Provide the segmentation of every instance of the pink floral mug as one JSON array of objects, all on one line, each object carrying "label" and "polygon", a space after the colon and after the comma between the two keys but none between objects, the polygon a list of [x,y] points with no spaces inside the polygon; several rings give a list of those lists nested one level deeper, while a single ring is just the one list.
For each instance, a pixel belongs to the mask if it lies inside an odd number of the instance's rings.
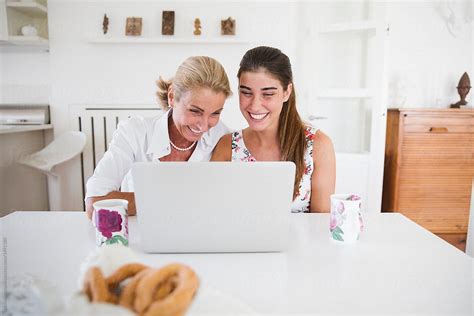
[{"label": "pink floral mug", "polygon": [[330,196],[331,201],[330,222],[330,234],[333,239],[340,242],[349,243],[357,241],[364,227],[361,212],[361,199],[358,195],[352,194],[334,194]]},{"label": "pink floral mug", "polygon": [[127,213],[128,201],[123,199],[108,199],[104,200],[98,201],[93,204],[94,212],[92,219],[93,219],[93,223],[96,229],[96,242],[97,246],[101,246],[103,244],[113,244],[120,243],[128,247],[129,240],[128,235],[128,218]]}]

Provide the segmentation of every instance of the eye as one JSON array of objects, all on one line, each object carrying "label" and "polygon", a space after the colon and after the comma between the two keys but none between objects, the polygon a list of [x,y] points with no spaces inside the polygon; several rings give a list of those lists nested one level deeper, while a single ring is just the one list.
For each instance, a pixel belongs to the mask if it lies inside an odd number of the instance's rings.
[{"label": "eye", "polygon": [[276,95],[273,93],[264,93],[263,96],[266,97],[270,97]]},{"label": "eye", "polygon": [[215,112],[210,115],[214,116],[219,116],[221,114],[220,110],[219,112]]},{"label": "eye", "polygon": [[245,96],[250,96],[253,94],[251,92],[247,91],[240,90],[240,93],[244,95]]},{"label": "eye", "polygon": [[193,113],[198,114],[200,113],[200,111],[196,109],[190,109],[189,111]]}]

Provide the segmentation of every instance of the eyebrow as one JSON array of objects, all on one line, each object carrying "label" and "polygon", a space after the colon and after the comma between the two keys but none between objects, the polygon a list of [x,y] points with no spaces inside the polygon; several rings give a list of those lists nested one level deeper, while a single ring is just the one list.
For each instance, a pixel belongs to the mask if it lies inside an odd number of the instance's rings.
[{"label": "eyebrow", "polygon": [[[266,87],[261,89],[262,91],[277,90],[277,87]],[[239,88],[242,89],[250,90],[252,89],[248,87],[243,85],[240,85]]]},{"label": "eyebrow", "polygon": [[[203,112],[204,114],[205,110],[195,105],[191,104],[190,106],[194,107],[195,108],[201,112]],[[214,113],[220,111],[224,110],[223,109],[223,107],[213,112]]]}]

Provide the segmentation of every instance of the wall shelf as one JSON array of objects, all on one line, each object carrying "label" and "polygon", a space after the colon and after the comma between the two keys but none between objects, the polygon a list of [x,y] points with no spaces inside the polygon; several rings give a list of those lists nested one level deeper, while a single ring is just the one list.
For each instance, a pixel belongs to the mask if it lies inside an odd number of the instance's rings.
[{"label": "wall shelf", "polygon": [[162,37],[98,37],[94,38],[89,38],[87,42],[94,44],[247,44],[250,42],[233,37],[231,38],[220,37],[211,38],[201,37],[203,38],[195,37],[190,38],[168,37],[170,38]]},{"label": "wall shelf", "polygon": [[26,132],[44,130],[53,129],[53,125],[51,124],[44,124],[40,125],[0,125],[0,134],[18,133],[22,132]]},{"label": "wall shelf", "polygon": [[14,9],[32,17],[37,17],[41,18],[47,16],[47,8],[43,5],[34,1],[17,1],[15,2],[11,1],[6,3],[7,7],[10,8]]},{"label": "wall shelf", "polygon": [[[2,49],[5,52],[9,51],[14,52],[20,49],[21,51],[31,49],[49,50],[47,14],[47,0],[27,0],[17,1],[7,0],[4,4],[3,16],[0,12],[0,20],[7,20],[3,25],[3,29],[0,30],[0,34]],[[37,30],[37,36],[22,36],[21,28],[29,24]],[[13,48],[11,51],[9,47]]]},{"label": "wall shelf", "polygon": [[362,32],[369,31],[375,34],[377,27],[376,21],[368,20],[366,21],[358,21],[354,22],[342,23],[330,24],[323,27],[319,32],[321,34],[337,33],[352,32]]},{"label": "wall shelf", "polygon": [[372,98],[372,95],[368,89],[328,89],[318,93],[317,96],[319,98],[351,98],[355,99],[360,98]]},{"label": "wall shelf", "polygon": [[8,39],[7,43],[14,45],[37,46],[48,47],[49,43],[48,39],[38,36],[9,36]]}]

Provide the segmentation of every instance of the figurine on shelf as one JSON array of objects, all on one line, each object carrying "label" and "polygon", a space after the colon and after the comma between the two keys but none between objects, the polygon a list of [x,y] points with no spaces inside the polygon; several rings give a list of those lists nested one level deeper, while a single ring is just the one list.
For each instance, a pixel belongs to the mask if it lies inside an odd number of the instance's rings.
[{"label": "figurine on shelf", "polygon": [[196,18],[194,21],[194,26],[195,30],[194,31],[194,35],[201,35],[201,22],[199,18]]},{"label": "figurine on shelf", "polygon": [[467,100],[466,102],[466,97],[469,92],[471,87],[470,80],[469,76],[468,75],[466,71],[462,76],[458,84],[457,89],[458,93],[460,96],[461,100],[454,104],[451,104],[450,108],[459,108],[468,104]]},{"label": "figurine on shelf", "polygon": [[38,35],[38,31],[36,27],[30,24],[26,25],[21,28],[21,35],[26,36],[36,36]]},{"label": "figurine on shelf", "polygon": [[221,20],[221,35],[235,35],[235,19],[232,19],[230,16],[229,18],[225,20]]},{"label": "figurine on shelf", "polygon": [[163,11],[162,18],[162,35],[174,35],[174,30],[175,12],[173,11]]},{"label": "figurine on shelf", "polygon": [[128,17],[126,21],[126,35],[129,36],[139,36],[141,35],[142,27],[142,18],[140,17]]},{"label": "figurine on shelf", "polygon": [[108,30],[109,21],[109,17],[108,19],[107,14],[104,14],[103,22],[102,26],[103,24],[103,34],[106,34]]}]

